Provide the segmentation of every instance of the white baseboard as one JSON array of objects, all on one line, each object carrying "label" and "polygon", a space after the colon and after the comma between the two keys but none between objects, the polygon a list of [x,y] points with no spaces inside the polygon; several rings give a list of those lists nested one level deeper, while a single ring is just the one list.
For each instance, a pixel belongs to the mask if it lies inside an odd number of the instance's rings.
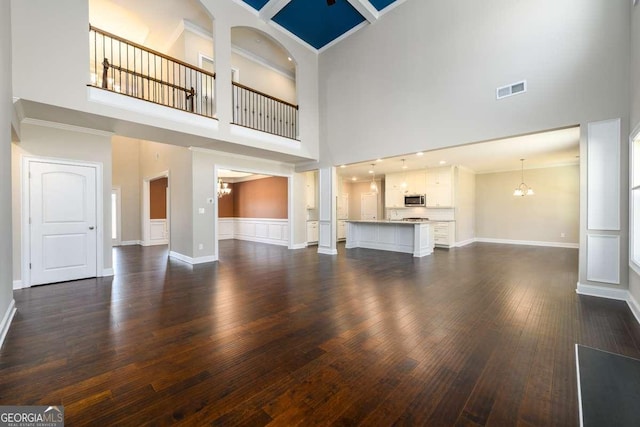
[{"label": "white baseboard", "polygon": [[331,255],[336,255],[338,254],[337,249],[333,249],[321,247],[318,247],[318,253],[322,254]]},{"label": "white baseboard", "polygon": [[289,247],[289,249],[295,250],[300,249],[304,249],[308,246],[307,245],[306,243],[298,243],[300,244],[295,244]]},{"label": "white baseboard", "polygon": [[550,247],[571,248],[578,249],[580,244],[576,243],[549,242],[541,241],[533,241],[517,240],[503,239],[485,238],[475,237],[474,242],[489,243],[507,244],[514,245],[520,245],[535,246]]},{"label": "white baseboard", "polygon": [[288,246],[288,242],[283,240],[272,239],[266,238],[262,238],[253,236],[241,235],[236,233],[234,235],[234,239],[239,240],[249,241],[274,245],[284,246]]},{"label": "white baseboard", "polygon": [[146,242],[142,241],[140,244],[145,247],[163,245],[167,245],[169,244],[169,240],[167,239],[163,240],[156,240],[148,242]]},{"label": "white baseboard", "polygon": [[607,287],[593,285],[583,284],[578,282],[577,284],[576,293],[582,295],[593,296],[610,299],[618,300],[627,301],[629,295],[628,290],[624,289],[619,289]]},{"label": "white baseboard", "polygon": [[101,273],[100,277],[107,277],[114,276],[114,269],[112,268],[105,268],[104,270],[103,268],[102,275]]},{"label": "white baseboard", "polygon": [[127,246],[138,245],[142,245],[142,241],[140,240],[131,240],[129,241],[124,241],[120,242],[119,246]]},{"label": "white baseboard", "polygon": [[170,250],[169,255],[170,257],[187,263],[193,265],[201,264],[205,263],[218,261],[218,258],[215,256],[208,256],[193,258]]},{"label": "white baseboard", "polygon": [[639,324],[640,322],[640,305],[630,292],[629,291],[629,296],[627,300],[627,303],[631,311],[638,322]]},{"label": "white baseboard", "polygon": [[583,284],[577,282],[576,294],[598,297],[617,300],[625,301],[638,323],[640,324],[640,304],[627,289],[618,289],[593,285]]},{"label": "white baseboard", "polygon": [[476,242],[476,240],[475,238],[471,238],[463,241],[457,242],[455,243],[454,247],[463,247]]},{"label": "white baseboard", "polygon": [[22,281],[23,280],[14,280],[13,283],[13,290],[17,290],[25,288],[24,287]]},{"label": "white baseboard", "polygon": [[17,310],[15,306],[15,300],[12,299],[6,311],[0,324],[0,348],[1,348],[9,329],[10,325]]}]

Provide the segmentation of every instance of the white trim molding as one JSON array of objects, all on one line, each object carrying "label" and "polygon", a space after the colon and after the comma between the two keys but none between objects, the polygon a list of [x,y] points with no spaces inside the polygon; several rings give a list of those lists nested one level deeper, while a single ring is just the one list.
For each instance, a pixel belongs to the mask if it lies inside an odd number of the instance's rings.
[{"label": "white trim molding", "polygon": [[301,243],[297,244],[293,244],[289,246],[289,249],[293,250],[304,249],[308,247],[307,243]]},{"label": "white trim molding", "polygon": [[534,241],[516,240],[506,239],[484,238],[478,238],[466,240],[465,244],[473,243],[469,240],[474,240],[475,242],[488,243],[508,244],[513,245],[519,245],[536,246],[549,247],[570,248],[575,249],[579,248],[579,243],[546,242],[544,241]]},{"label": "white trim molding", "polygon": [[109,277],[114,276],[114,269],[112,268],[107,268],[103,269],[100,275],[100,277]]},{"label": "white trim molding", "polygon": [[15,306],[15,301],[16,300],[12,299],[6,311],[0,324],[0,349],[3,344],[9,329],[11,323],[17,310]]},{"label": "white trim molding", "polygon": [[208,256],[193,258],[174,251],[169,251],[169,257],[179,260],[189,264],[194,265],[218,261],[218,258],[215,256]]},{"label": "white trim molding", "polygon": [[318,251],[316,251],[320,254],[331,255],[337,255],[338,253],[337,249],[332,249],[318,246]]},{"label": "white trim molding", "polygon": [[119,246],[129,246],[138,245],[142,245],[142,241],[140,240],[131,240],[127,241],[121,241]]},{"label": "white trim molding", "polygon": [[627,289],[618,289],[610,287],[597,286],[593,285],[578,283],[577,282],[576,294],[597,297],[616,300],[625,301],[636,320],[640,325],[640,304]]},{"label": "white trim molding", "polygon": [[463,247],[472,244],[476,242],[476,240],[475,238],[471,238],[463,241],[457,242],[452,246],[455,247]]},{"label": "white trim molding", "polygon": [[13,283],[13,290],[17,290],[25,288],[25,286],[23,286],[23,284],[22,280],[14,280]]}]

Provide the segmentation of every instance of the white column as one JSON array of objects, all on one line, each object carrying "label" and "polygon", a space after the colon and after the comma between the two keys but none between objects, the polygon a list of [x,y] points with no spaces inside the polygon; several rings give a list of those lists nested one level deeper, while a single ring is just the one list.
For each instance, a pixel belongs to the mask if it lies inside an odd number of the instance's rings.
[{"label": "white column", "polygon": [[216,116],[219,121],[219,129],[227,133],[230,125],[233,120],[231,69],[231,27],[222,19],[218,19],[213,22],[214,30],[214,59],[216,76],[215,89]]},{"label": "white column", "polygon": [[333,167],[319,169],[319,230],[318,253],[333,255],[337,254],[336,234],[337,218],[336,208],[337,202],[337,180],[336,169]]}]

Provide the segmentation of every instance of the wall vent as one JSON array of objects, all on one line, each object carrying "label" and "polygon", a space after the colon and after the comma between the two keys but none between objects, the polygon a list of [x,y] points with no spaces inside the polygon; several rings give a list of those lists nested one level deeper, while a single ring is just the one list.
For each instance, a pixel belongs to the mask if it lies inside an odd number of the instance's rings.
[{"label": "wall vent", "polygon": [[509,85],[497,88],[496,91],[496,95],[497,99],[501,99],[507,97],[526,92],[527,90],[527,84],[525,80],[519,82],[513,83]]}]

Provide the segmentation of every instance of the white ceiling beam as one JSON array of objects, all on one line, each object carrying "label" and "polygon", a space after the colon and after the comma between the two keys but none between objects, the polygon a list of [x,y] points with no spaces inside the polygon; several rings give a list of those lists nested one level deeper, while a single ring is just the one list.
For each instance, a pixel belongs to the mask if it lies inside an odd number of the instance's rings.
[{"label": "white ceiling beam", "polygon": [[291,0],[269,0],[262,8],[259,12],[260,18],[266,22],[270,21],[276,14],[291,2]]},{"label": "white ceiling beam", "polygon": [[369,23],[373,23],[379,19],[379,13],[375,7],[367,0],[346,0],[351,4]]}]

